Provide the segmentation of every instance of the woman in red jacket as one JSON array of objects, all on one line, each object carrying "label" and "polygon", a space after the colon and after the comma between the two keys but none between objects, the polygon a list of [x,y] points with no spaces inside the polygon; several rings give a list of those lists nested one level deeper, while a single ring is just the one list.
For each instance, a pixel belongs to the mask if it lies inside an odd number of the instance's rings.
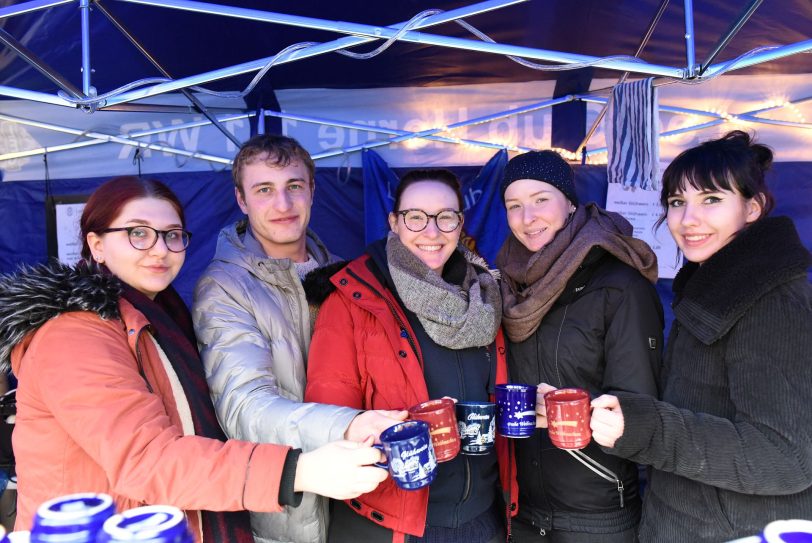
[{"label": "woman in red jacket", "polygon": [[[329,278],[335,289],[321,306],[309,354],[306,400],[350,406],[361,409],[401,409],[432,399],[448,396],[464,401],[488,401],[495,383],[507,381],[503,342],[499,330],[501,315],[499,288],[484,261],[459,244],[463,221],[463,203],[457,177],[448,170],[424,170],[407,173],[397,188],[394,211],[389,215],[390,234],[366,248],[366,253]],[[507,444],[498,441],[496,451],[484,456],[459,456],[438,466],[437,477],[431,485],[415,491],[400,490],[390,478],[374,491],[343,503],[334,501],[328,538],[331,542],[358,541],[410,541],[442,541],[446,543],[487,543],[505,540],[504,503],[510,511],[512,493],[498,489],[508,487],[507,463]]]},{"label": "woman in red jacket", "polygon": [[81,221],[83,262],[74,268],[58,264],[28,268],[0,279],[0,364],[7,367],[9,360],[18,379],[16,428],[13,435],[18,481],[18,529],[28,529],[35,509],[45,500],[69,493],[93,491],[111,494],[119,510],[146,504],[168,504],[184,509],[197,542],[254,543],[246,510],[273,512],[299,504],[303,490],[338,498],[348,498],[374,489],[386,474],[371,465],[381,454],[367,443],[337,442],[305,454],[286,446],[226,440],[217,421],[198,355],[188,310],[170,284],[182,266],[191,235],[185,228],[184,212],[176,196],[161,182],[125,177],[111,180],[96,190],[85,206]]}]

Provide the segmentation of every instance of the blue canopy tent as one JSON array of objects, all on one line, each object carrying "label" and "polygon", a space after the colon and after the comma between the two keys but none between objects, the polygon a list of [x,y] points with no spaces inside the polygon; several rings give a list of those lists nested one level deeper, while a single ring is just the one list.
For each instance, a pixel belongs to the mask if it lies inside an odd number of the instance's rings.
[{"label": "blue canopy tent", "polygon": [[112,175],[141,173],[165,180],[183,199],[195,238],[176,286],[188,301],[195,280],[211,257],[218,228],[239,216],[227,170],[237,145],[256,130],[286,133],[301,140],[317,160],[317,193],[312,225],[336,252],[350,258],[360,253],[385,211],[386,179],[415,164],[453,167],[462,177],[481,252],[491,258],[505,231],[498,200],[491,197],[506,154],[538,147],[558,147],[577,163],[578,187],[584,200],[606,201],[605,143],[600,122],[611,87],[620,80],[653,77],[660,88],[661,156],[671,158],[681,149],[736,126],[757,131],[779,157],[773,176],[780,212],[794,217],[808,246],[812,248],[812,167],[807,150],[812,133],[812,7],[807,0],[739,0],[732,2],[677,0],[581,0],[510,0],[371,3],[349,0],[340,3],[237,0],[227,5],[185,0],[29,0],[0,7],[0,118],[0,204],[7,226],[0,230],[0,272],[12,271],[18,264],[44,261],[48,254],[46,201],[84,194]]}]

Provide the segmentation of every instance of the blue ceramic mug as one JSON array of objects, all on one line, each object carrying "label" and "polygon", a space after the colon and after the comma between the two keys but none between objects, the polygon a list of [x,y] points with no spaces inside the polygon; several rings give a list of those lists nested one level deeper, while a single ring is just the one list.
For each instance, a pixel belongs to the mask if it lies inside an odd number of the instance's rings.
[{"label": "blue ceramic mug", "polygon": [[160,505],[152,505],[133,508],[109,518],[104,524],[96,543],[130,543],[134,542],[151,543],[194,543],[194,538],[190,532],[184,512],[174,506]]},{"label": "blue ceramic mug", "polygon": [[495,437],[495,424],[496,404],[489,402],[457,402],[456,407],[456,414],[461,443],[461,450],[464,455],[486,455],[493,449]]},{"label": "blue ceramic mug", "polygon": [[381,445],[375,445],[387,457],[387,463],[374,465],[388,470],[396,484],[404,490],[415,490],[429,485],[435,479],[437,463],[427,422],[415,420],[408,420],[390,427],[380,434]]},{"label": "blue ceramic mug", "polygon": [[115,505],[111,496],[106,494],[84,493],[79,493],[58,497],[45,502],[39,506],[34,517],[30,535],[30,542],[37,543],[69,542],[74,543],[95,542],[104,522],[115,513]]},{"label": "blue ceramic mug", "polygon": [[532,436],[536,428],[536,400],[537,386],[522,384],[500,384],[495,387],[497,410],[497,428],[500,435],[512,438],[526,438]]}]

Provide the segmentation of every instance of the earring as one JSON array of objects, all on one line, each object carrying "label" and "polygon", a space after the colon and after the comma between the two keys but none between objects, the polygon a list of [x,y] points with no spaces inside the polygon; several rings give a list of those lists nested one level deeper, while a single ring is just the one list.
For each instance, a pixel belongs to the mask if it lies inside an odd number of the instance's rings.
[{"label": "earring", "polygon": [[103,258],[97,255],[95,255],[94,258],[99,264],[102,264],[104,262]]}]

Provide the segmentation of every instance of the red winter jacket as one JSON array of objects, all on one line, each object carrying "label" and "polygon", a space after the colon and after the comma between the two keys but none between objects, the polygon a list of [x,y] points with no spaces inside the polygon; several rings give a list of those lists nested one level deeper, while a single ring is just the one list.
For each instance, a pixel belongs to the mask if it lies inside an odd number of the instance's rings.
[{"label": "red winter jacket", "polygon": [[[419,345],[409,343],[415,335],[402,308],[387,288],[383,286],[367,267],[368,255],[363,255],[331,277],[331,282],[338,288],[326,300],[320,309],[308,357],[308,371],[305,401],[336,404],[362,409],[404,409],[429,399],[423,371]],[[425,526],[429,493],[427,487],[416,491],[402,491],[389,477],[375,491],[361,496],[351,504],[355,512],[395,532],[393,541],[403,541],[406,533],[422,537]],[[503,491],[507,493],[510,480],[510,502],[511,516],[516,516],[518,492],[515,465],[509,441],[497,435],[496,445]],[[508,381],[504,340],[500,329],[495,341],[497,353],[496,383],[504,383]]]}]

